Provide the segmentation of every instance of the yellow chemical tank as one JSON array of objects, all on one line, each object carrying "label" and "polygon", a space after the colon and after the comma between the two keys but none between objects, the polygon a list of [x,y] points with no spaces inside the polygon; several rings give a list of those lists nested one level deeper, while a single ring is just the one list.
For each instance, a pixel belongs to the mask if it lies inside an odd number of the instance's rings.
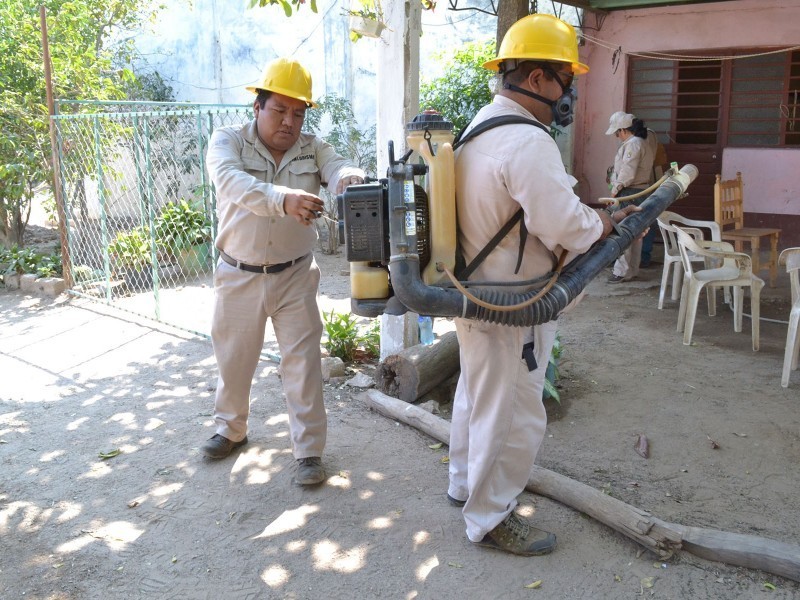
[{"label": "yellow chemical tank", "polygon": [[380,299],[389,297],[389,275],[387,270],[382,267],[370,267],[368,262],[352,262],[350,265],[350,288],[351,298],[358,299]]},{"label": "yellow chemical tank", "polygon": [[454,178],[454,164],[452,123],[445,121],[437,111],[426,111],[415,117],[412,122],[407,124],[407,145],[421,157],[429,168],[424,187],[428,198],[428,203],[431,259],[421,275],[426,285],[436,284],[446,277],[443,270],[447,268],[453,271],[455,264],[457,233]]}]

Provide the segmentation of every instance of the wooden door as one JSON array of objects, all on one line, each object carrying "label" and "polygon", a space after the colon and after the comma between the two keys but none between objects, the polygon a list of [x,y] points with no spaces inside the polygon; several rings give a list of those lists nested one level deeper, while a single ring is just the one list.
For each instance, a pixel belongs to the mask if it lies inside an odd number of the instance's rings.
[{"label": "wooden door", "polygon": [[644,120],[647,126],[657,132],[671,162],[677,162],[680,168],[688,163],[698,167],[699,177],[691,185],[686,196],[672,205],[672,210],[690,219],[713,220],[713,187],[716,174],[721,172],[722,146],[720,131],[724,107],[722,89],[723,64],[719,59],[699,62],[636,59],[631,62],[630,69],[628,104],[632,113]]},{"label": "wooden door", "polygon": [[670,210],[678,213],[690,219],[705,220],[714,220],[714,210],[713,193],[716,174],[721,173],[722,159],[722,150],[720,146],[704,144],[665,144],[665,149],[669,160],[677,162],[680,168],[687,164],[692,164],[698,168],[699,172],[698,178],[691,184],[687,191],[687,196],[676,201]]}]

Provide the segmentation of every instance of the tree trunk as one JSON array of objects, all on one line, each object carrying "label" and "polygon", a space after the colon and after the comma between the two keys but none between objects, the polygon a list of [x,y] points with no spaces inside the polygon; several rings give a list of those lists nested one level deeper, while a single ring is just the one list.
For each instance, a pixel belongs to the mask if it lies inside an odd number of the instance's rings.
[{"label": "tree trunk", "polygon": [[21,210],[21,202],[13,201],[9,204],[0,200],[0,245],[9,248],[15,245],[22,247],[25,227],[27,220],[23,221]]},{"label": "tree trunk", "polygon": [[375,379],[377,388],[382,392],[408,402],[413,402],[446,380],[459,368],[459,348],[456,333],[451,331],[436,340],[430,345],[417,345],[406,349],[397,354],[388,357],[376,368]]},{"label": "tree trunk", "polygon": [[[598,490],[549,470],[536,466],[526,487],[528,491],[551,498],[595,518],[664,558],[681,549],[705,559],[762,570],[800,582],[800,546],[793,545],[755,536],[739,534],[705,528],[684,526],[660,520],[649,513],[606,495]],[[385,415],[413,426],[441,442],[450,444],[450,423],[413,405],[403,403],[374,390],[369,390],[362,396],[368,406]]]},{"label": "tree trunk", "polygon": [[499,51],[502,40],[511,25],[520,19],[529,14],[529,5],[528,0],[500,0],[497,10],[496,46]]}]

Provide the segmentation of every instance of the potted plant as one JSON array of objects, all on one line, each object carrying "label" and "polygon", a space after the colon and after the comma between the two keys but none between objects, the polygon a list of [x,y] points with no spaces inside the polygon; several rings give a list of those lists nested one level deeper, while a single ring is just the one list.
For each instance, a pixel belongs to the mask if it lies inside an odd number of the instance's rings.
[{"label": "potted plant", "polygon": [[212,238],[212,228],[211,221],[202,207],[195,206],[183,199],[177,202],[168,203],[162,210],[155,222],[156,237],[160,246],[175,259],[183,273],[207,271],[209,265],[210,245]]},{"label": "potted plant", "polygon": [[356,41],[362,37],[379,38],[382,32],[387,27],[383,21],[383,13],[379,0],[354,0],[350,10],[345,11],[345,14],[349,16],[350,37],[352,41]]},{"label": "potted plant", "polygon": [[118,274],[122,276],[130,290],[144,290],[151,289],[153,284],[152,268],[153,264],[152,243],[149,233],[142,227],[137,227],[129,231],[120,231],[111,242],[108,248]]}]

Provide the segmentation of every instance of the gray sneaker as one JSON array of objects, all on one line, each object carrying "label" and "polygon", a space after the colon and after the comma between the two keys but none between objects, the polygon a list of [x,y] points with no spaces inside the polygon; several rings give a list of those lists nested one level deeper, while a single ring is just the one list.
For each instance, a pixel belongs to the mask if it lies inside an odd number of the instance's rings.
[{"label": "gray sneaker", "polygon": [[306,486],[314,485],[322,483],[326,479],[326,475],[320,457],[309,457],[297,460],[297,471],[295,475],[294,481],[297,485]]},{"label": "gray sneaker", "polygon": [[248,440],[246,436],[240,441],[234,442],[219,434],[214,434],[200,449],[202,453],[209,458],[216,459],[226,458],[236,449],[247,444]]},{"label": "gray sneaker", "polygon": [[512,512],[480,541],[474,543],[478,545],[505,551],[514,554],[526,556],[534,556],[547,554],[553,551],[556,545],[556,535],[533,527],[528,521]]}]

